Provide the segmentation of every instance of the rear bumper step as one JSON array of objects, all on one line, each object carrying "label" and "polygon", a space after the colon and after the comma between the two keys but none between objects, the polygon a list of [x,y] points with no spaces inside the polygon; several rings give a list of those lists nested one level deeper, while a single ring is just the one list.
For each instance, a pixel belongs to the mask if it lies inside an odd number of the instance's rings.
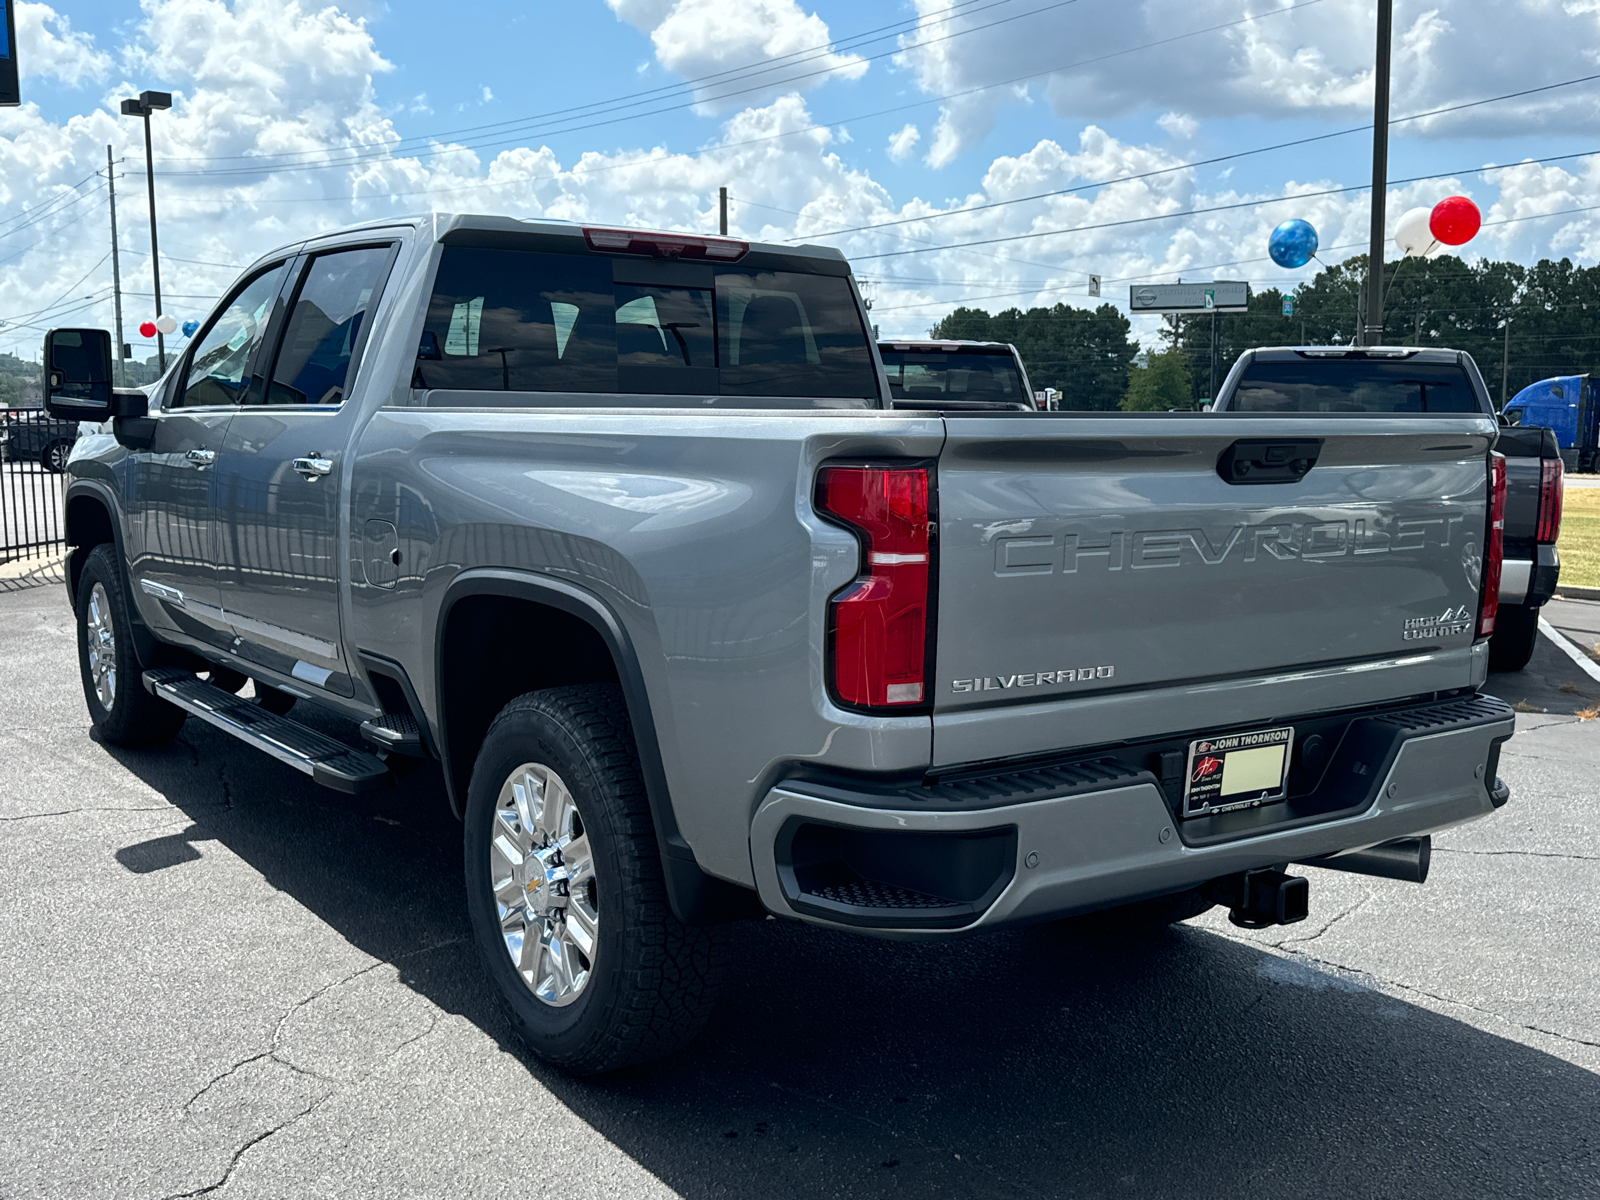
[{"label": "rear bumper step", "polygon": [[350,795],[389,787],[394,780],[387,766],[375,756],[353,748],[285,716],[276,715],[250,701],[224,691],[197,678],[192,672],[178,668],[161,668],[143,672],[142,680],[147,691],[311,777],[316,783]]},{"label": "rear bumper step", "polygon": [[[1064,916],[1149,898],[1293,863],[1420,878],[1423,857],[1397,845],[1489,814],[1506,802],[1506,788],[1495,778],[1500,746],[1514,731],[1514,712],[1500,700],[1479,696],[1356,719],[1320,784],[1298,805],[1292,800],[1236,814],[1247,819],[1197,839],[1181,826],[1204,826],[1215,817],[1178,822],[1156,776],[1108,757],[931,784],[844,785],[788,780],[770,789],[751,822],[751,847],[758,891],[769,911],[890,936],[924,936]],[[1253,891],[1225,901],[1249,922],[1279,923],[1304,917],[1306,884],[1272,872],[1270,904]]]}]

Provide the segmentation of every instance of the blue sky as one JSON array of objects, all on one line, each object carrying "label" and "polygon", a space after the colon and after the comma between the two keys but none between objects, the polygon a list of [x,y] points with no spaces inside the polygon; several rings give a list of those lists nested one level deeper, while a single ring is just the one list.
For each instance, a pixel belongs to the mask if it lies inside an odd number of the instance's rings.
[{"label": "blue sky", "polygon": [[[168,292],[198,307],[227,284],[231,265],[300,233],[386,212],[461,208],[710,230],[719,182],[734,194],[734,229],[749,236],[827,240],[842,247],[873,286],[885,332],[919,332],[955,303],[1087,303],[1086,275],[1103,274],[1108,298],[1125,300],[1129,280],[1222,277],[1284,287],[1311,276],[1263,263],[1266,230],[1290,215],[1313,220],[1328,247],[1364,242],[1371,140],[1365,131],[1216,165],[1171,171],[1186,162],[1365,125],[1371,117],[1372,8],[1362,0],[878,0],[577,0],[436,5],[352,3],[331,11],[261,0],[146,0],[141,9],[94,0],[18,1],[25,108],[0,114],[0,318],[29,319],[88,274],[82,302],[95,312],[100,232],[86,219],[19,255],[10,249],[61,226],[87,210],[63,192],[103,165],[106,141],[117,145],[130,289],[141,278],[142,154],[135,123],[112,115],[115,98],[146,87],[174,92],[178,105],[156,119],[164,250],[189,262],[163,266]],[[1600,253],[1600,221],[1566,210],[1600,204],[1600,157],[1479,175],[1475,167],[1600,150],[1599,80],[1394,127],[1390,178],[1453,172],[1453,178],[1394,187],[1387,199],[1391,227],[1404,209],[1463,190],[1495,221],[1468,252],[1527,260],[1565,254],[1588,264]],[[1396,9],[1395,117],[1599,74],[1594,6],[1401,0]],[[685,82],[778,59],[779,67],[735,87],[684,92]],[[1014,199],[1154,170],[1166,175],[1024,204]],[[1225,212],[1122,226],[1164,212],[1230,206]],[[917,223],[823,238],[821,233],[909,218]],[[1359,190],[1283,203],[1284,191],[1329,192],[1345,186]],[[348,157],[352,141],[374,146],[358,162],[306,167]],[[950,251],[936,246],[1023,236],[1016,242]],[[594,104],[611,110],[582,117],[560,112]]]}]

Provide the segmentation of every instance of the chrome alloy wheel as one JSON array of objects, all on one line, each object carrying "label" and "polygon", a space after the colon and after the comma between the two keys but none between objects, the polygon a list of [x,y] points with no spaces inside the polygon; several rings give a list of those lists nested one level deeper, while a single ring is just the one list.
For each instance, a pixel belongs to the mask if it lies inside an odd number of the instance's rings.
[{"label": "chrome alloy wheel", "polygon": [[116,693],[116,659],[115,632],[108,595],[103,585],[97,582],[92,588],[86,614],[86,625],[89,672],[97,698],[107,713],[112,710]]},{"label": "chrome alloy wheel", "polygon": [[556,1008],[570,1004],[579,997],[591,978],[598,942],[597,892],[592,850],[574,800],[560,776],[543,764],[527,763],[515,768],[501,788],[496,804],[490,849],[490,876],[502,938],[513,965],[535,997]]}]

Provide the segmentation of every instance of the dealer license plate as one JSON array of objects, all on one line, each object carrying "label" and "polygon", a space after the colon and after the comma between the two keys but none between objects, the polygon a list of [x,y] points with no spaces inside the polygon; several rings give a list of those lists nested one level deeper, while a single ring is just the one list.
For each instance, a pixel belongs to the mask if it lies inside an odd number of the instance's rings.
[{"label": "dealer license plate", "polygon": [[1190,742],[1183,805],[1183,817],[1201,816],[1261,805],[1284,799],[1294,731],[1292,726],[1205,738]]}]

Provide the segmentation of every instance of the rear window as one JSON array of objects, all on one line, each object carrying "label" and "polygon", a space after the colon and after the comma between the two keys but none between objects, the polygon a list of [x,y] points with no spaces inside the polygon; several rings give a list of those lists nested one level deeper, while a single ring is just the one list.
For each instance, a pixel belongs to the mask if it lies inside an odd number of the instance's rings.
[{"label": "rear window", "polygon": [[847,278],[724,266],[682,271],[683,281],[638,283],[639,265],[605,256],[451,246],[444,250],[419,350],[414,386],[429,389],[531,393],[574,393],[816,400],[864,407],[877,401],[877,381],[867,337]]},{"label": "rear window", "polygon": [[1465,371],[1455,364],[1339,359],[1317,359],[1287,362],[1252,362],[1242,375],[1227,406],[1229,411],[1247,412],[1394,413],[1474,413],[1483,412]]},{"label": "rear window", "polygon": [[997,352],[936,352],[904,351],[879,347],[893,398],[899,400],[935,399],[1012,401],[1025,399],[1021,376],[1010,353]]}]

